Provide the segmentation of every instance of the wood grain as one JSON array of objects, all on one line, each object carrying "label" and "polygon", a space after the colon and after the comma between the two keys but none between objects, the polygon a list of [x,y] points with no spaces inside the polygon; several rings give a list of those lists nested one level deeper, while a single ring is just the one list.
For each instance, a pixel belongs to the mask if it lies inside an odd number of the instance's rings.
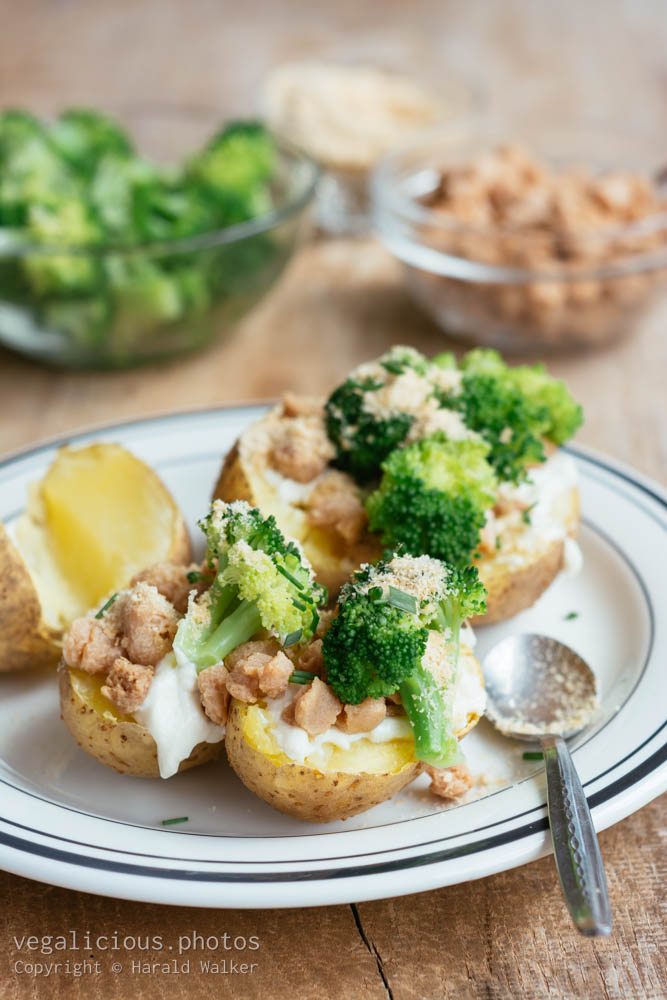
[{"label": "wood grain", "polygon": [[[665,909],[665,831],[667,803],[664,797],[600,836],[616,925],[611,938],[593,940],[580,938],[569,924],[551,857],[484,880],[422,894],[351,906],[267,911],[181,908],[133,903],[71,892],[0,873],[0,898],[11,902],[0,910],[0,996],[5,1000],[40,1000],[46,995],[65,1000],[117,997],[154,998],[242,997],[246,1000],[352,1000],[534,1000],[540,998],[595,1000],[662,1000],[667,994]],[[15,938],[60,934],[72,931],[97,935],[161,938],[164,947],[106,952],[97,949],[44,956],[19,948]],[[205,939],[228,933],[230,938],[258,936],[257,951],[225,952],[224,947],[185,951],[181,959],[191,958],[189,973],[132,973],[131,960],[153,963],[173,960],[180,934],[193,940],[195,932]],[[47,961],[62,959],[100,961],[101,973],[74,978],[60,973],[46,980],[15,972],[18,960]],[[258,965],[253,973],[202,974],[199,961],[228,957]],[[112,961],[121,961],[123,972],[111,972]]]},{"label": "wood grain", "polygon": [[[326,909],[255,912],[183,909],[103,899],[0,874],[0,1000],[209,997],[401,1000],[450,998],[659,1000],[667,996],[664,835],[667,809],[664,797],[600,836],[616,918],[611,939],[586,942],[574,933],[562,904],[551,858],[476,882],[416,896]],[[662,1],[587,0],[587,4],[550,4],[519,0],[430,0],[315,3],[304,0],[245,0],[244,4],[169,0],[32,0],[16,5],[5,1],[0,39],[0,102],[49,111],[70,103],[200,105],[216,108],[221,117],[251,110],[265,68],[287,58],[321,54],[409,68],[438,84],[449,74],[467,76],[501,112],[534,104],[544,116],[580,112],[614,119],[620,127],[661,128],[667,111],[667,19]],[[55,373],[0,350],[0,453],[21,448],[48,436],[72,434],[81,427],[168,411],[274,396],[286,388],[322,393],[354,364],[401,340],[430,353],[448,346],[445,337],[410,303],[395,263],[373,241],[314,241],[302,251],[279,286],[227,341],[183,362],[126,373]],[[665,404],[666,341],[664,312],[618,346],[596,354],[558,358],[551,365],[584,403],[587,419],[580,439],[664,480],[667,463]],[[112,974],[107,961],[99,978],[30,978],[11,971],[18,954],[13,936],[53,934],[72,929],[127,935],[161,934],[168,944],[186,933],[259,935],[258,968],[253,975],[207,977],[194,970],[188,976]]]}]

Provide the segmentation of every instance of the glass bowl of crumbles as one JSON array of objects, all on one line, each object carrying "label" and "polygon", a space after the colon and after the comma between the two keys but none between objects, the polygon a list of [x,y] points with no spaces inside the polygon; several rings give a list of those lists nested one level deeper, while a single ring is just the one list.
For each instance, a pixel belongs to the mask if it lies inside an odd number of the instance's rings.
[{"label": "glass bowl of crumbles", "polygon": [[442,128],[427,133],[381,160],[371,180],[374,228],[379,237],[402,264],[410,294],[450,336],[514,353],[599,347],[631,333],[667,293],[667,187],[660,181],[661,151],[658,135],[636,137],[596,124],[524,130],[486,121],[465,130]]}]

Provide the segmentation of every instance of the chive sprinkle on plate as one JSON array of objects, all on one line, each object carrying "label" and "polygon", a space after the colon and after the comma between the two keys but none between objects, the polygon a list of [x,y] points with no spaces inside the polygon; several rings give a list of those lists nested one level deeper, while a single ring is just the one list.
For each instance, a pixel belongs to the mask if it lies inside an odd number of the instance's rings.
[{"label": "chive sprinkle on plate", "polygon": [[527,751],[522,754],[523,760],[543,760],[543,753],[536,751],[530,752],[532,751]]},{"label": "chive sprinkle on plate", "polygon": [[183,823],[189,821],[189,817],[185,816],[183,817],[171,818],[162,820],[161,823],[164,826]]},{"label": "chive sprinkle on plate", "polygon": [[573,620],[579,617],[579,613],[576,611],[571,611],[564,616],[564,620]]}]

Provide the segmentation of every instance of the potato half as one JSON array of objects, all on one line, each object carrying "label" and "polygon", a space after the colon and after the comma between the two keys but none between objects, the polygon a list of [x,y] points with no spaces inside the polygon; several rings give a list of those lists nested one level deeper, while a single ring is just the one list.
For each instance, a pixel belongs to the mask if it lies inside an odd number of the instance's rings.
[{"label": "potato half", "polygon": [[[502,533],[500,547],[497,552],[485,555],[476,562],[480,576],[488,591],[486,615],[472,619],[471,625],[493,624],[507,619],[532,606],[550,585],[563,567],[564,563],[565,542],[564,538],[541,539],[532,534],[529,526],[520,521]],[[575,487],[561,494],[552,508],[552,517],[561,526],[566,537],[576,537],[579,523],[579,494]]]},{"label": "potato half", "polygon": [[[365,738],[353,743],[349,749],[334,748],[325,770],[308,764],[308,757],[303,765],[292,761],[281,749],[267,723],[262,704],[250,705],[233,700],[227,724],[225,743],[230,764],[247,787],[274,808],[301,820],[315,822],[327,822],[344,819],[367,810],[394,796],[418,776],[423,766],[414,757],[413,739],[394,740],[386,743],[373,743]],[[475,657],[462,649],[459,669],[473,672],[483,685],[481,669]],[[466,717],[466,725],[456,735],[460,740],[479,720],[479,713],[471,710]]]},{"label": "potato half", "polygon": [[[139,777],[159,778],[158,753],[154,739],[146,729],[137,723],[131,715],[123,715],[101,692],[103,678],[61,665],[59,671],[60,703],[62,717],[79,746],[98,761],[119,772]],[[200,743],[192,751],[188,758],[180,764],[179,772],[218,758],[224,743],[220,743]]]},{"label": "potato half", "polygon": [[240,499],[260,508],[265,515],[273,514],[279,526],[284,533],[300,542],[319,582],[329,589],[331,596],[335,596],[342,585],[363,562],[376,562],[380,558],[382,549],[378,539],[368,533],[356,544],[348,545],[335,531],[312,526],[308,520],[306,511],[296,498],[291,502],[282,495],[276,484],[277,475],[271,478],[268,456],[273,442],[273,435],[282,414],[281,407],[277,407],[264,418],[244,431],[226,458],[212,496],[228,502]]},{"label": "potato half", "polygon": [[158,561],[189,562],[190,543],[185,523],[175,501],[154,470],[118,444],[95,444],[80,449],[62,448],[43,479],[31,487],[25,513],[19,519],[11,536],[0,525],[0,672],[56,664],[59,658],[63,631],[76,619],[110,593],[126,586],[135,573]]}]

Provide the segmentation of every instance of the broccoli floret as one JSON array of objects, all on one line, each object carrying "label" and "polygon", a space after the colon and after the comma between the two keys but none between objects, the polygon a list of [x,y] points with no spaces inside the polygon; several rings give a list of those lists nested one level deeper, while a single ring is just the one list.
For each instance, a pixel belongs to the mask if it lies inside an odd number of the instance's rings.
[{"label": "broccoli floret", "polygon": [[[406,437],[416,418],[415,407],[414,378],[416,374],[421,399],[433,394],[433,388],[428,380],[429,362],[417,351],[404,347],[394,347],[376,361],[359,366],[330,396],[325,405],[327,432],[336,449],[335,465],[351,473],[360,482],[368,481],[379,473],[381,463]],[[406,375],[410,378],[413,391],[395,392],[397,384]]]},{"label": "broccoli floret", "polygon": [[366,501],[370,530],[379,533],[386,549],[416,555],[428,554],[454,566],[467,564],[478,545],[487,510],[495,503],[497,479],[487,460],[489,446],[481,440],[450,441],[440,432],[393,452],[383,464],[383,474],[380,486]]},{"label": "broccoli floret", "polygon": [[159,261],[137,254],[130,253],[126,255],[110,255],[105,258],[105,273],[115,301],[114,339],[131,342],[149,332],[157,322],[169,322],[180,318],[183,312],[183,302],[177,285],[160,266]]},{"label": "broccoli floret", "polygon": [[414,420],[412,414],[396,412],[385,419],[365,410],[365,395],[376,391],[382,386],[375,379],[370,377],[358,379],[349,378],[331,394],[325,406],[327,434],[336,448],[335,465],[350,473],[361,482],[371,479],[376,474],[381,463],[405,438]]},{"label": "broccoli floret", "polygon": [[509,369],[511,380],[516,387],[534,407],[542,407],[547,411],[548,417],[547,424],[543,432],[546,437],[558,445],[565,443],[578,429],[583,421],[582,407],[574,400],[564,382],[548,375],[544,365],[540,363],[533,366],[520,366]]},{"label": "broccoli floret", "polygon": [[236,647],[264,628],[285,645],[310,641],[319,621],[317,609],[326,599],[326,592],[313,581],[312,570],[296,543],[286,541],[272,516],[265,519],[260,512],[243,501],[228,504],[215,500],[206,518],[200,524],[207,538],[207,561],[215,571],[215,578],[209,590],[198,600],[191,599],[187,614],[180,624],[174,646],[201,670],[222,660]]},{"label": "broccoli floret", "polygon": [[490,446],[488,460],[495,470],[500,480],[518,482],[524,478],[527,465],[544,461],[545,455],[541,437],[546,424],[546,412],[543,407],[535,407],[528,402],[522,393],[504,379],[492,375],[465,373],[463,377],[461,391],[458,395],[443,399],[443,405],[450,405],[461,412],[465,423],[469,428],[481,434]]},{"label": "broccoli floret", "polygon": [[201,152],[191,159],[189,169],[191,175],[206,184],[211,190],[230,192],[242,196],[248,207],[248,218],[267,210],[272,206],[267,185],[275,169],[276,151],[273,137],[261,123],[250,121],[231,122],[219,133],[211,139]]},{"label": "broccoli floret", "polygon": [[583,418],[582,408],[574,400],[563,381],[551,377],[542,363],[531,366],[524,365],[511,367],[506,365],[499,353],[490,349],[476,349],[463,356],[461,367],[467,374],[494,376],[516,389],[536,414],[540,414],[542,434],[559,445],[569,439],[581,425]]},{"label": "broccoli floret", "polygon": [[122,127],[110,117],[97,111],[83,108],[68,109],[60,114],[49,130],[49,137],[54,147],[66,162],[79,174],[85,178],[92,177],[100,160],[107,155],[130,157],[133,152],[132,143]]},{"label": "broccoli floret", "polygon": [[60,195],[70,197],[76,193],[76,185],[71,173],[52,145],[46,132],[37,120],[20,111],[7,111],[0,115],[0,226],[19,227],[26,224],[30,207],[33,203],[51,202]]},{"label": "broccoli floret", "polygon": [[158,172],[153,165],[137,157],[129,157],[113,154],[107,154],[100,159],[90,183],[89,193],[91,204],[107,231],[111,242],[121,244],[143,242],[144,236],[137,237],[136,191],[157,183]]},{"label": "broccoli floret", "polygon": [[[45,203],[34,202],[28,209],[27,230],[28,238],[37,244],[43,244],[47,247],[66,247],[79,248],[99,245],[104,239],[103,230],[84,201],[76,198],[61,199]],[[25,273],[31,287],[38,295],[88,293],[96,289],[100,283],[102,270],[100,259],[84,253],[58,254],[47,252],[26,255],[22,262]]]},{"label": "broccoli floret", "polygon": [[[369,697],[389,696],[398,690],[413,731],[416,758],[437,767],[450,766],[461,758],[452,728],[451,705],[461,623],[468,616],[483,612],[485,605],[485,591],[474,567],[457,570],[427,556],[416,558],[394,556],[391,561],[365,567],[342,590],[336,616],[324,637],[323,654],[328,683],[343,702],[357,704]],[[430,630],[442,632],[451,643],[454,669],[446,683],[440,682],[422,663]]]}]

